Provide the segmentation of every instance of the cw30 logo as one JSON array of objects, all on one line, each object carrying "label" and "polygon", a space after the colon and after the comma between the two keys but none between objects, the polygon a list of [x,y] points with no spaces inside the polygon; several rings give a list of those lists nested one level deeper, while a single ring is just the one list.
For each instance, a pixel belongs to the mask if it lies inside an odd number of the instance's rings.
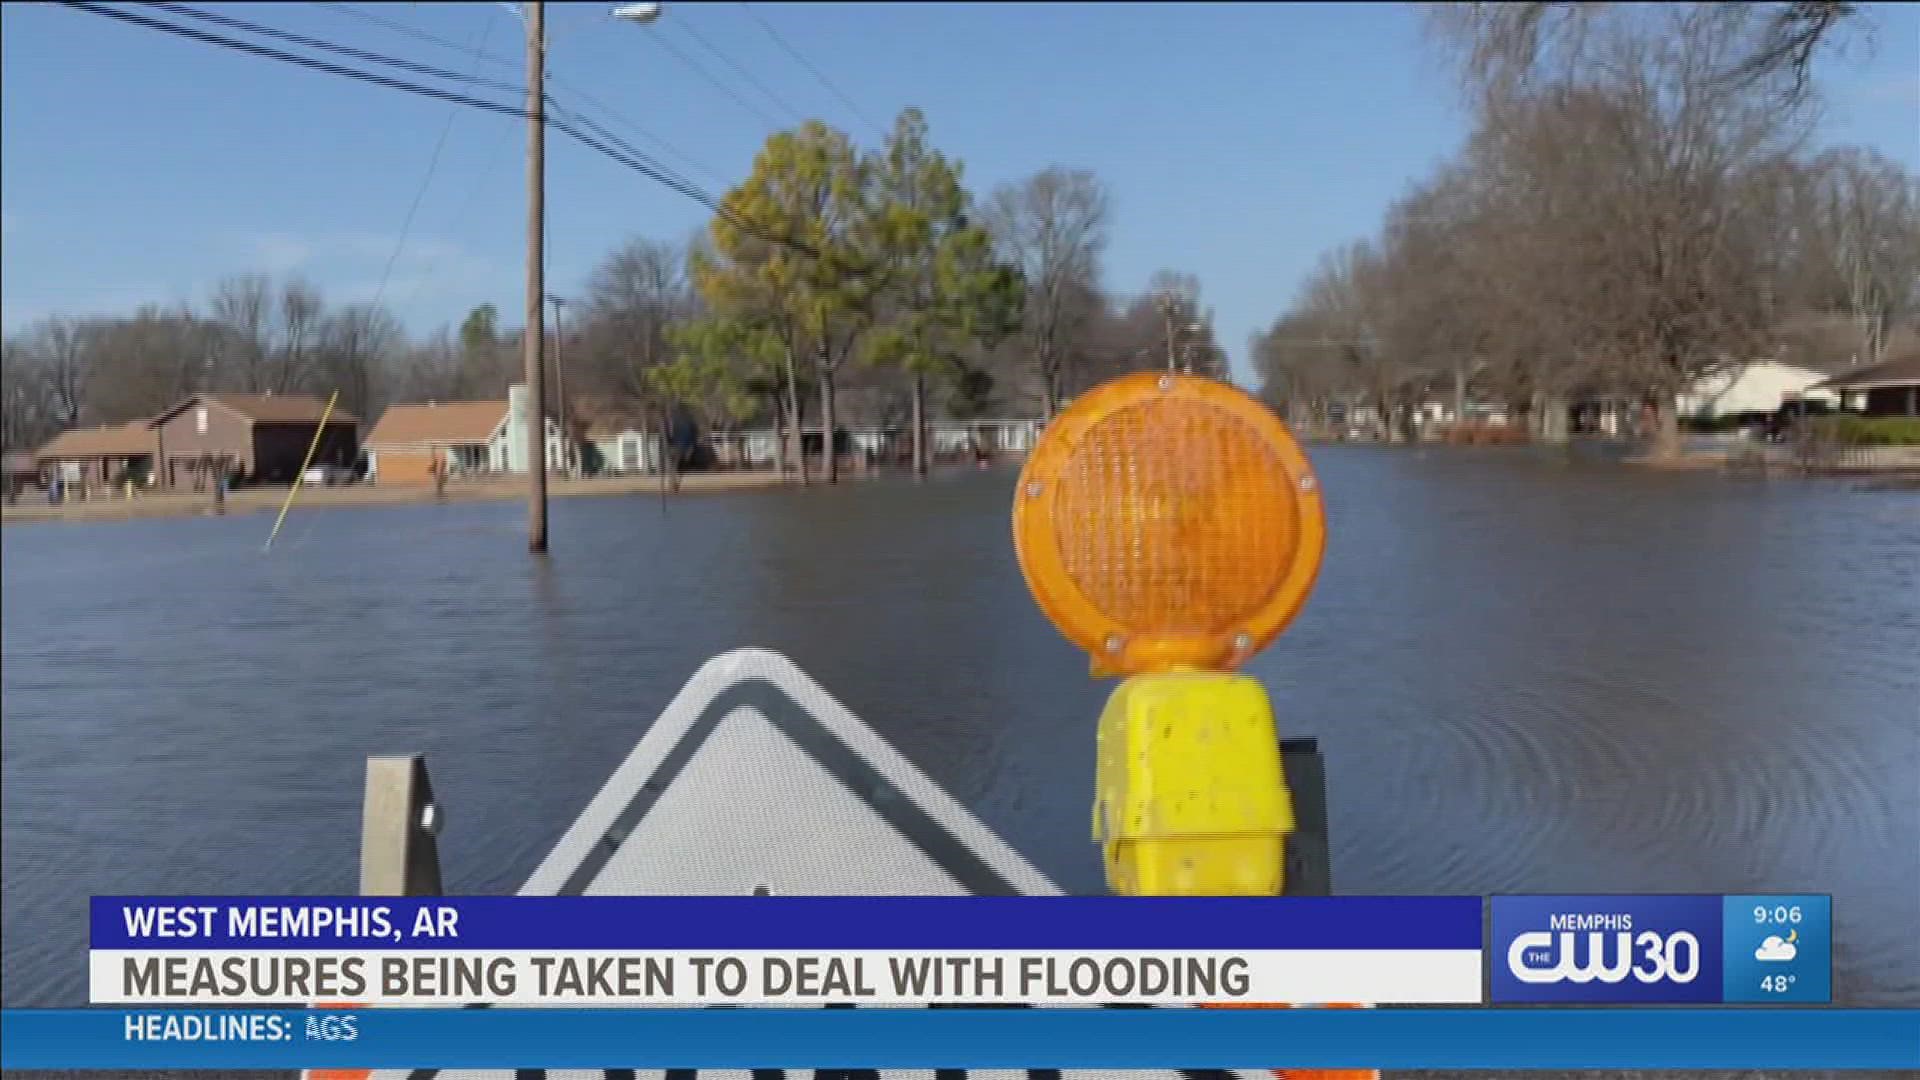
[{"label": "cw30 logo", "polygon": [[1700,945],[1694,934],[1683,930],[1664,935],[1648,929],[1637,934],[1625,930],[1616,932],[1588,932],[1584,960],[1577,960],[1576,933],[1539,931],[1518,934],[1507,949],[1507,968],[1516,979],[1528,984],[1587,983],[1619,984],[1630,976],[1645,984],[1664,982],[1690,984],[1699,973]]}]

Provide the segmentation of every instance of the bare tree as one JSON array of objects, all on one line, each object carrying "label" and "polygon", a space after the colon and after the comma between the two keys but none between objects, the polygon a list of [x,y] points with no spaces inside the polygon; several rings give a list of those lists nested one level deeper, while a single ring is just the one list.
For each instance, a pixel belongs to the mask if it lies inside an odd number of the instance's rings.
[{"label": "bare tree", "polygon": [[1324,424],[1331,420],[1331,412],[1342,392],[1352,389],[1336,340],[1332,338],[1319,313],[1307,310],[1297,304],[1263,333],[1256,335],[1252,350],[1254,364],[1261,378],[1263,398],[1297,426]]},{"label": "bare tree", "polygon": [[197,316],[184,302],[168,309],[148,304],[129,318],[102,321],[96,343],[101,372],[94,394],[95,411],[102,419],[123,420],[152,416],[198,390],[213,388],[214,360],[221,348],[222,328]]},{"label": "bare tree", "polygon": [[1777,104],[1795,108],[1810,97],[1812,68],[1822,48],[1837,43],[1849,29],[1865,22],[1857,4],[1827,0],[1811,2],[1626,4],[1595,2],[1527,2],[1426,3],[1427,32],[1455,57],[1468,92],[1480,103],[1526,93],[1543,85],[1564,84],[1570,76],[1604,67],[1606,40],[1623,33],[1644,35],[1666,17],[1716,19],[1726,28],[1727,47],[1716,54],[1711,67],[1698,70],[1698,85],[1716,92],[1761,93]]},{"label": "bare tree", "polygon": [[218,360],[219,375],[223,384],[251,393],[259,393],[272,387],[270,367],[273,348],[273,299],[271,279],[265,274],[249,273],[228,277],[217,285],[209,305],[213,317],[224,329],[224,349]]},{"label": "bare tree", "polygon": [[1798,205],[1790,207],[1789,235],[1799,241],[1800,271],[1797,294],[1788,295],[1805,313],[1834,316],[1850,330],[1846,359],[1861,363],[1875,363],[1885,354],[1890,336],[1899,326],[1920,317],[1920,180],[1896,163],[1872,151],[1845,149],[1824,152],[1801,170],[1800,182],[1791,186]]},{"label": "bare tree", "polygon": [[49,317],[27,327],[16,346],[22,356],[23,389],[40,397],[47,415],[62,429],[76,427],[90,412],[90,393],[95,382],[98,354],[99,325],[96,321]]},{"label": "bare tree", "polygon": [[251,273],[232,276],[219,283],[209,304],[214,319],[224,328],[226,345],[220,364],[221,384],[247,393],[288,392],[307,389],[317,371],[320,335],[326,313],[323,299],[313,285],[294,277],[277,286],[267,274]]},{"label": "bare tree", "polygon": [[1057,412],[1073,357],[1074,342],[1098,311],[1100,257],[1105,247],[1108,203],[1105,191],[1090,171],[1051,168],[995,191],[987,216],[1002,258],[1022,271],[1028,292],[1023,325],[1024,343],[1031,359],[1045,418]]},{"label": "bare tree", "polygon": [[23,341],[10,338],[0,348],[0,449],[11,450],[33,449],[60,430],[61,425],[49,408],[43,375],[34,356],[30,354]]},{"label": "bare tree", "polygon": [[636,238],[611,253],[590,278],[581,335],[584,352],[581,386],[637,404],[651,402],[653,395],[648,373],[675,358],[670,331],[690,316],[695,306],[685,252],[675,245]]},{"label": "bare tree", "polygon": [[404,329],[383,307],[370,303],[355,303],[327,316],[319,329],[316,348],[319,370],[326,385],[340,394],[339,406],[356,415],[367,418],[383,405],[392,382],[391,372],[405,345]]},{"label": "bare tree", "polygon": [[282,393],[309,388],[317,372],[322,332],[326,317],[325,304],[316,288],[301,279],[291,279],[282,284],[277,303],[278,339],[274,357],[274,377],[270,389]]},{"label": "bare tree", "polygon": [[[1430,23],[1457,60],[1472,92],[1479,122],[1464,163],[1467,211],[1438,214],[1455,225],[1442,263],[1468,292],[1415,304],[1434,263],[1433,239],[1407,219],[1391,230],[1383,250],[1396,304],[1384,324],[1391,354],[1417,348],[1465,364],[1499,386],[1552,437],[1569,397],[1641,396],[1661,410],[1663,446],[1673,447],[1672,395],[1706,374],[1769,352],[1777,317],[1779,180],[1809,129],[1803,62],[1812,50],[1756,61],[1814,5],[1701,4],[1660,5],[1468,4],[1432,10]],[[1817,36],[1830,34],[1846,13],[1835,8],[1819,16]]]},{"label": "bare tree", "polygon": [[466,396],[461,392],[464,376],[462,351],[451,330],[444,326],[430,333],[425,340],[407,348],[393,376],[393,388],[390,396],[393,401],[426,402],[458,400]]}]

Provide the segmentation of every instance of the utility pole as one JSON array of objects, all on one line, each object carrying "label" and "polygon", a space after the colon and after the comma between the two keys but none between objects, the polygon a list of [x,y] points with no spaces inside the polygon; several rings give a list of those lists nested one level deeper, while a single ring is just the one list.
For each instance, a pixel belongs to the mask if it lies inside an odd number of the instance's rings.
[{"label": "utility pole", "polygon": [[537,554],[548,551],[545,433],[544,320],[543,232],[544,226],[544,5],[542,0],[528,0],[524,7],[527,36],[528,200],[525,330],[523,336],[524,366],[529,411],[526,448],[529,474],[529,552]]},{"label": "utility pole", "polygon": [[1162,293],[1159,304],[1165,325],[1167,371],[1177,370],[1173,319],[1175,297],[1170,293]]}]

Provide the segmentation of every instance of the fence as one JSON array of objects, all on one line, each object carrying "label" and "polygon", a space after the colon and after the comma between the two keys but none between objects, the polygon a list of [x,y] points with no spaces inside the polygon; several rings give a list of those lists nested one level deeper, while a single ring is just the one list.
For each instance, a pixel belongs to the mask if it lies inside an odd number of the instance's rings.
[{"label": "fence", "polygon": [[1822,434],[1810,432],[1798,439],[1794,446],[1794,462],[1803,471],[1814,474],[1833,474],[1907,472],[1920,473],[1920,446],[1854,446],[1844,445]]}]

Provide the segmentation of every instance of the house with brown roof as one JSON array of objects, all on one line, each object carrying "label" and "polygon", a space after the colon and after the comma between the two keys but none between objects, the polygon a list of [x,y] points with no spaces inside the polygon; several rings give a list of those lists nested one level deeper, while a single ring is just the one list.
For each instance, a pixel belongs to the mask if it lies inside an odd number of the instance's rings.
[{"label": "house with brown roof", "polygon": [[449,475],[473,475],[505,470],[494,445],[504,430],[508,409],[507,400],[396,404],[388,407],[368,435],[365,445],[370,477],[382,483],[431,483],[436,468],[444,468]]},{"label": "house with brown roof", "polygon": [[[522,389],[516,385],[509,400],[438,402],[390,405],[367,437],[365,445],[370,477],[383,484],[430,483],[437,468],[454,478],[525,472],[525,427]],[[551,416],[545,418],[548,471],[561,472],[572,455],[559,426]]]},{"label": "house with brown roof", "polygon": [[144,479],[152,470],[156,448],[155,438],[148,421],[142,420],[69,430],[58,435],[34,453],[33,458],[39,469],[65,484],[81,486],[107,486],[129,478]]},{"label": "house with brown roof", "polygon": [[1920,417],[1920,350],[1870,365],[1855,368],[1818,384],[1815,388],[1837,392],[1841,395],[1843,408],[1869,416]]},{"label": "house with brown roof", "polygon": [[358,419],[337,407],[328,414],[326,403],[310,395],[205,393],[192,396],[150,420],[163,483],[174,486],[190,483],[199,488],[221,476],[238,477],[257,482],[293,482],[310,448],[314,446],[313,465],[351,469],[358,453]]}]

